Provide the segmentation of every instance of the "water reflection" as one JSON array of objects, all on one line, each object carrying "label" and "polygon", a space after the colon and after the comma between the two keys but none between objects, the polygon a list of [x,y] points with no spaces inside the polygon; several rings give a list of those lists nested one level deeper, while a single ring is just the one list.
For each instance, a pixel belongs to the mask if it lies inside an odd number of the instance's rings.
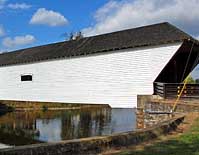
[{"label": "water reflection", "polygon": [[5,114],[0,116],[0,143],[15,145],[22,145],[35,143],[42,142],[53,142],[63,140],[74,139],[78,138],[95,136],[100,135],[105,135],[122,132],[134,130],[136,126],[135,111],[134,109],[115,109],[105,108],[103,109],[93,109],[77,110],[55,111],[48,111],[44,112],[40,111],[33,112],[14,112]]}]

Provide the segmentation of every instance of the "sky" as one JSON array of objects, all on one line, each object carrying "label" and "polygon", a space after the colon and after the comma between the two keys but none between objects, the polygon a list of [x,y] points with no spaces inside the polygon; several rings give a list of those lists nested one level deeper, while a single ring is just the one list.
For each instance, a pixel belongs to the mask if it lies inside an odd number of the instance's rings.
[{"label": "sky", "polygon": [[199,0],[144,0],[98,0],[94,1],[86,0],[68,0],[57,1],[47,0],[43,1],[39,0],[0,0],[0,52],[5,52],[19,49],[29,47],[62,41],[72,32],[74,33],[79,31],[83,32],[84,36],[89,36],[101,34],[119,30],[137,27],[166,21],[175,25],[195,37],[199,39]]},{"label": "sky", "polygon": [[93,20],[93,14],[99,7],[104,5],[107,1],[103,0],[95,1],[90,4],[90,0],[77,0],[69,1],[63,0],[59,2],[50,0],[46,1],[36,0],[0,0],[0,51],[9,51],[17,49],[39,45],[45,44],[62,41],[65,39],[64,34],[79,31],[88,26],[92,24]]},{"label": "sky", "polygon": [[91,36],[110,32],[152,24],[162,22],[170,22],[199,40],[199,0],[93,0],[95,1],[87,0],[60,0],[56,1],[50,0],[0,0],[0,53],[7,52],[23,48],[63,41],[72,32],[74,33],[80,31],[82,32],[84,36]]}]

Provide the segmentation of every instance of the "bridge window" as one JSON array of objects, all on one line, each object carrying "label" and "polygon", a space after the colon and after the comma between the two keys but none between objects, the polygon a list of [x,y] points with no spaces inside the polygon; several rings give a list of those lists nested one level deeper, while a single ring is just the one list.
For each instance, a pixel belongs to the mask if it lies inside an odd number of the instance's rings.
[{"label": "bridge window", "polygon": [[21,75],[21,81],[32,81],[32,75]]}]

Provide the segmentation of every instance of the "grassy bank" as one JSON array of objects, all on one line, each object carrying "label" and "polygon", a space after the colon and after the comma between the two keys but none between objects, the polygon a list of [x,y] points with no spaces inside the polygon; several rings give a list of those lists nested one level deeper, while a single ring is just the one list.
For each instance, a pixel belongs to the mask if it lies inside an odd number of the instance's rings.
[{"label": "grassy bank", "polygon": [[199,155],[199,117],[197,117],[187,131],[177,136],[169,137],[162,141],[160,141],[156,142],[151,145],[147,145],[143,147],[140,149],[127,149],[122,151],[118,153],[115,154],[120,155]]}]

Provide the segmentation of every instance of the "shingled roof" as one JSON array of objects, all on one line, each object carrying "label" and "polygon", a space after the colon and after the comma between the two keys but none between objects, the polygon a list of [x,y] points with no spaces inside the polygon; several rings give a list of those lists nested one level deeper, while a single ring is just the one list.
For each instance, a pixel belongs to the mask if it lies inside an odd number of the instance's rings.
[{"label": "shingled roof", "polygon": [[168,23],[161,23],[159,24],[151,25],[137,28],[120,31],[101,35],[83,38],[78,40],[74,40],[57,43],[41,46],[25,49],[20,50],[12,52],[0,54],[0,66],[28,63],[47,60],[69,57],[99,53],[111,51],[116,51],[120,49],[132,48],[146,46],[153,46],[158,45],[178,42],[190,39],[194,39],[190,36],[172,25]]}]

